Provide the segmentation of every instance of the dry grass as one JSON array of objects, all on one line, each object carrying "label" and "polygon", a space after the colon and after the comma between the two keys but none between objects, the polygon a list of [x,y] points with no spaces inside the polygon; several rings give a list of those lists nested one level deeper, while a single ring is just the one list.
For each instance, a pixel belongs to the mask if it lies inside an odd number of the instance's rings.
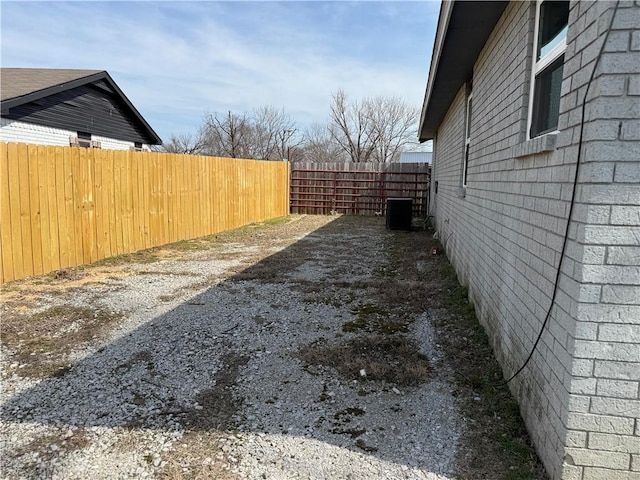
[{"label": "dry grass", "polygon": [[68,371],[69,365],[67,358],[70,353],[84,345],[105,335],[122,318],[120,314],[97,308],[79,307],[65,305],[52,307],[44,311],[36,314],[12,311],[3,315],[0,339],[4,345],[14,352],[13,360],[24,366],[19,371],[21,375],[37,378],[63,375]]},{"label": "dry grass", "polygon": [[[414,341],[402,336],[385,336],[367,335],[349,340],[343,343],[328,345],[323,342],[310,345],[300,350],[299,355],[304,362],[310,365],[321,365],[335,368],[340,374],[349,379],[381,380],[395,385],[408,386],[415,386],[426,382],[430,378],[431,370],[428,360],[418,349]],[[366,372],[366,377],[361,377],[360,372],[363,368]]]},{"label": "dry grass", "polygon": [[390,334],[397,333],[406,333],[409,328],[409,317],[400,315],[393,315],[385,308],[375,304],[369,303],[365,303],[357,306],[351,309],[351,314],[356,315],[355,319],[344,323],[342,329],[345,332],[356,332],[360,330],[370,333]]},{"label": "dry grass", "polygon": [[196,400],[202,408],[190,410],[186,417],[186,424],[190,429],[211,431],[230,430],[236,428],[237,424],[236,418],[242,405],[242,399],[237,396],[234,391],[241,369],[248,361],[248,357],[232,353],[227,353],[221,356],[222,365],[215,375],[214,386],[201,392],[196,396]]},{"label": "dry grass", "polygon": [[[388,270],[395,274],[386,278],[379,291],[386,305],[401,305],[405,311],[416,313],[437,309],[441,312],[433,319],[437,333],[437,341],[445,353],[448,363],[456,373],[455,382],[457,396],[465,417],[471,419],[457,463],[457,472],[460,478],[485,478],[509,480],[529,480],[546,478],[544,470],[533,449],[519,412],[518,406],[506,385],[497,386],[502,380],[502,372],[494,357],[488,338],[476,317],[473,305],[468,302],[466,289],[459,284],[455,272],[444,255],[428,255],[432,246],[436,246],[443,252],[442,246],[427,233],[395,233],[388,239],[387,248],[390,258]],[[416,250],[416,244],[422,247]]]},{"label": "dry grass", "polygon": [[210,479],[231,480],[240,478],[230,471],[231,460],[224,455],[220,446],[222,432],[232,430],[237,426],[237,417],[243,401],[237,396],[234,391],[241,368],[247,363],[248,358],[234,353],[227,353],[221,357],[222,365],[216,373],[214,386],[201,392],[196,396],[196,400],[202,408],[189,410],[186,414],[185,421],[188,430],[184,437],[162,458],[166,463],[158,478],[165,480],[206,480]]},{"label": "dry grass", "polygon": [[162,480],[235,480],[240,478],[229,470],[229,463],[224,457],[219,445],[220,433],[198,431],[188,433],[168,452],[162,458],[166,463],[157,477]]},{"label": "dry grass", "polygon": [[[70,435],[61,440],[60,435],[52,434],[45,435],[38,437],[26,444],[15,449],[12,456],[19,457],[37,452],[40,460],[50,460],[68,453],[86,448],[92,443],[83,430],[75,431],[72,435]],[[57,446],[55,450],[50,447],[53,445]]]},{"label": "dry grass", "polygon": [[[333,368],[349,379],[361,379],[359,371],[365,369],[368,380],[379,380],[400,385],[418,385],[429,380],[432,368],[416,346],[400,335],[408,325],[402,318],[414,318],[434,308],[443,313],[436,318],[437,340],[456,375],[455,390],[465,417],[471,419],[456,467],[460,478],[523,479],[544,478],[544,472],[531,446],[515,403],[507,387],[492,387],[502,376],[486,337],[445,255],[429,256],[430,246],[437,245],[426,232],[393,232],[387,235],[387,263],[376,270],[373,277],[364,281],[348,282],[335,278],[330,291],[324,282],[298,282],[297,288],[305,295],[305,300],[340,305],[359,305],[359,311],[353,311],[355,328],[349,335],[357,338],[332,344],[318,343],[301,350],[300,358],[309,365],[322,365]],[[163,258],[186,259],[208,248],[207,255],[234,258],[238,254],[224,250],[231,242],[243,248],[258,247],[256,251],[242,256],[260,263],[253,267],[234,267],[224,274],[235,280],[249,279],[276,282],[303,263],[317,249],[314,241],[298,240],[312,229],[324,227],[327,232],[351,234],[360,227],[382,229],[384,223],[353,217],[314,217],[300,223],[293,217],[249,226],[229,232],[106,260],[94,265],[65,270],[4,285],[1,296],[3,313],[1,339],[4,345],[16,352],[16,361],[25,365],[18,373],[38,377],[66,373],[68,353],[106,332],[118,319],[118,314],[87,308],[55,307],[37,315],[30,315],[29,310],[41,300],[41,293],[65,299],[76,289],[134,274],[129,263],[150,263]],[[242,401],[234,396],[233,386],[245,357],[226,357],[214,388],[201,393],[197,400],[204,409],[185,412],[189,434],[163,458],[167,463],[160,476],[166,479],[234,478],[223,458],[219,458],[218,428],[232,428]],[[342,424],[334,426],[343,434],[358,437],[358,432]],[[263,260],[274,245],[287,247],[286,251]],[[366,395],[373,384],[363,383],[359,394]],[[381,328],[388,319],[399,324],[390,329]],[[359,438],[357,446],[367,452],[371,447]],[[28,448],[40,448],[48,442],[44,439]],[[375,306],[365,303],[369,298],[376,298]]]}]

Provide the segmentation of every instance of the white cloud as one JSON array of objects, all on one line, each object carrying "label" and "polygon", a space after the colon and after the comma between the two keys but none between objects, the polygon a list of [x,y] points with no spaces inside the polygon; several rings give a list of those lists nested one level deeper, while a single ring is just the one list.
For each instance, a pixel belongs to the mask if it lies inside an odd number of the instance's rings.
[{"label": "white cloud", "polygon": [[[424,26],[406,12],[421,11],[419,4],[359,4],[221,3],[159,2],[135,3],[78,3],[4,4],[2,21],[2,66],[106,69],[154,128],[165,139],[172,132],[193,131],[205,111],[247,110],[266,104],[283,107],[302,124],[324,120],[328,112],[330,93],[342,87],[353,98],[394,93],[419,106],[423,97],[438,5],[424,3]],[[388,49],[397,45],[397,55],[389,54]],[[393,38],[381,38],[381,34],[397,33]]]}]

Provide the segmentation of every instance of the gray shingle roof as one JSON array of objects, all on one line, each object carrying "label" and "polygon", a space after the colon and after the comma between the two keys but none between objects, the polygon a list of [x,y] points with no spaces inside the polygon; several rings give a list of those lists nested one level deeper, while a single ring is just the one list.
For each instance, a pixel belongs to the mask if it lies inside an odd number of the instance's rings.
[{"label": "gray shingle roof", "polygon": [[3,101],[16,98],[59,85],[63,85],[68,82],[103,72],[99,70],[54,69],[39,68],[0,68],[0,99]]}]

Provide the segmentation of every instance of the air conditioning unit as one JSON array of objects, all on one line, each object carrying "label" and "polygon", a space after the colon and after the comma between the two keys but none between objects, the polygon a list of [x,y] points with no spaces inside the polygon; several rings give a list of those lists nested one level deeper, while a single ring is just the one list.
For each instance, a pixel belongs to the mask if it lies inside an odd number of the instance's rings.
[{"label": "air conditioning unit", "polygon": [[386,209],[386,228],[390,230],[405,230],[410,231],[412,226],[412,213],[413,207],[411,198],[387,198]]},{"label": "air conditioning unit", "polygon": [[101,143],[100,141],[92,140],[90,142],[90,147],[93,148],[101,148]]}]

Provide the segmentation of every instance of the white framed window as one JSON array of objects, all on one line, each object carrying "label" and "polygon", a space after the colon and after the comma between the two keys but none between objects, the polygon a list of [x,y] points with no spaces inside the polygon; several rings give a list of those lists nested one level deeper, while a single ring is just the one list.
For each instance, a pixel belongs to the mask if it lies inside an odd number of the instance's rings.
[{"label": "white framed window", "polygon": [[468,166],[469,158],[469,154],[471,138],[471,127],[472,105],[473,92],[470,89],[467,99],[466,111],[465,120],[465,146],[463,163],[462,176],[462,187],[466,187],[467,185]]},{"label": "white framed window", "polygon": [[533,138],[557,130],[564,60],[568,27],[569,1],[537,0],[536,5],[536,12],[534,42],[534,56],[532,64],[532,77],[528,121],[528,138]]}]

